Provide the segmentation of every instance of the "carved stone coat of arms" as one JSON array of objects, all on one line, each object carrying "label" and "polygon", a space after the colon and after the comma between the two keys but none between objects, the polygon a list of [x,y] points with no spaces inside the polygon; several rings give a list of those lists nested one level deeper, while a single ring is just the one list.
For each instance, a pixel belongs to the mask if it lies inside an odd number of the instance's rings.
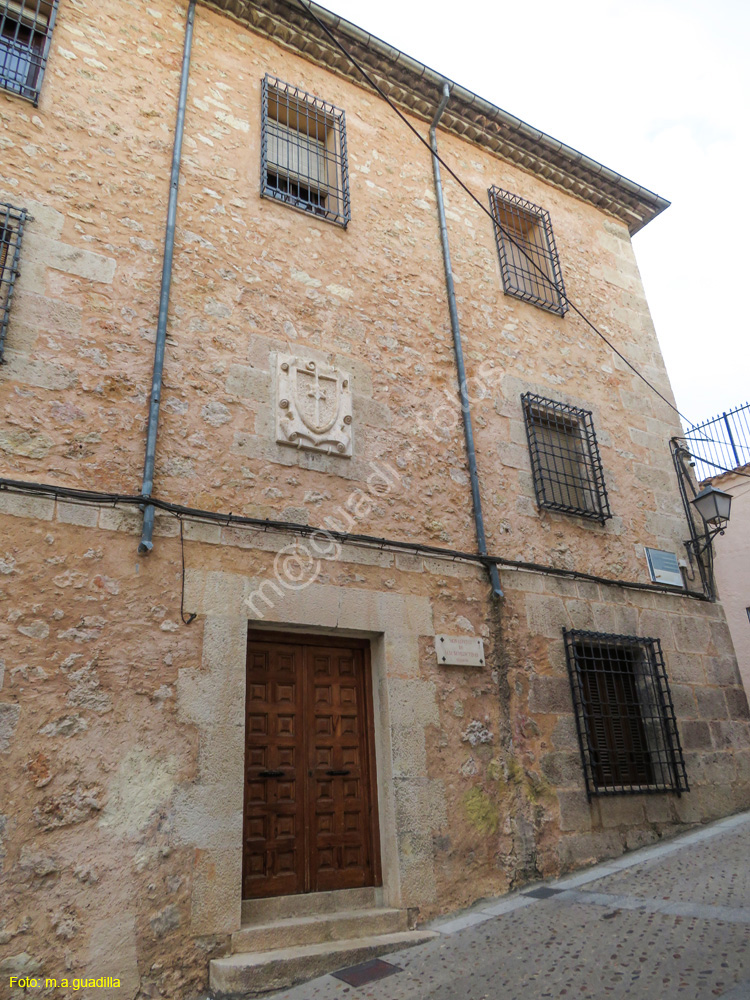
[{"label": "carved stone coat of arms", "polygon": [[314,360],[280,354],[277,361],[276,432],[277,443],[303,449],[351,458],[352,452],[352,396],[350,375],[333,366],[326,365]]}]

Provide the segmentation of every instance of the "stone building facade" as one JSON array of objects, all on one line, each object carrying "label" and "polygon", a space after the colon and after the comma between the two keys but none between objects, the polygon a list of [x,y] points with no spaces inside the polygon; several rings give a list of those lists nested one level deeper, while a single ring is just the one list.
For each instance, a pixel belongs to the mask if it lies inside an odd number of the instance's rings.
[{"label": "stone building facade", "polygon": [[[177,507],[158,509],[151,554],[138,553],[143,517],[138,509],[175,124],[188,3],[183,0],[60,0],[37,106],[8,89],[0,98],[0,201],[27,211],[0,372],[0,852],[4,903],[0,917],[0,969],[6,974],[121,977],[119,996],[195,997],[254,909],[243,890],[260,855],[249,848],[246,793],[254,696],[279,723],[281,709],[247,685],[250,654],[298,671],[291,752],[305,753],[312,720],[331,719],[308,702],[308,664],[338,665],[336,697],[361,699],[360,739],[329,771],[365,766],[355,797],[367,818],[367,874],[353,852],[346,872],[346,838],[291,862],[294,894],[323,886],[374,887],[376,904],[420,921],[744,808],[750,803],[748,711],[722,606],[650,582],[643,547],[679,551],[686,529],[667,441],[681,430],[676,416],[572,309],[564,315],[505,292],[494,225],[445,171],[447,224],[467,371],[488,552],[498,559],[502,598],[494,596],[477,545],[430,155],[300,7],[283,1],[200,3],[195,12],[154,496]],[[550,220],[566,295],[669,400],[672,396],[629,238],[667,203],[455,86],[438,131],[440,155],[485,204],[491,187],[521,197],[524,234]],[[585,773],[563,633],[570,650],[601,658],[624,638],[660,640],[677,728],[671,735],[676,794],[643,773],[618,776],[628,794],[598,794],[609,781],[595,760]],[[269,77],[275,111],[294,87],[282,125],[292,132],[320,95],[324,157],[338,109],[344,111],[350,220],[336,225],[290,157],[275,166],[277,198],[259,195],[259,173],[275,156],[262,141],[263,82]],[[568,408],[553,435],[558,445],[591,421],[603,481],[541,507],[528,435],[544,426],[547,403]],[[434,73],[330,15],[324,23],[359,57],[425,137],[442,92]],[[435,636],[482,639],[482,664],[441,664]],[[562,457],[562,477],[579,477],[581,461]],[[644,730],[641,757],[665,753]],[[590,516],[604,486],[610,516]],[[342,681],[352,662],[360,664],[356,690]],[[261,895],[274,893],[273,873],[260,871]],[[308,439],[290,448],[289,418]],[[304,525],[329,529],[310,539]]]},{"label": "stone building facade", "polygon": [[749,483],[750,466],[744,465],[711,479],[710,484],[733,495],[731,533],[715,539],[715,572],[718,589],[724,607],[738,662],[740,673],[746,692],[750,690],[750,600],[750,583],[748,579],[747,568],[750,557],[750,527],[746,494]]}]

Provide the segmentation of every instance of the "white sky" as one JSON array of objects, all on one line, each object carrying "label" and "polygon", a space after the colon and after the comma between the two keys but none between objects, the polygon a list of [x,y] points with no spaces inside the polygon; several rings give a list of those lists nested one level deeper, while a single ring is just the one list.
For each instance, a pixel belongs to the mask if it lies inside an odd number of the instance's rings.
[{"label": "white sky", "polygon": [[750,400],[750,353],[748,311],[750,304],[750,134],[750,2],[740,0],[528,0],[523,4],[469,0],[410,3],[404,0],[322,0],[325,6],[520,118],[672,201],[671,207],[633,238],[634,247],[679,409],[696,423]]}]

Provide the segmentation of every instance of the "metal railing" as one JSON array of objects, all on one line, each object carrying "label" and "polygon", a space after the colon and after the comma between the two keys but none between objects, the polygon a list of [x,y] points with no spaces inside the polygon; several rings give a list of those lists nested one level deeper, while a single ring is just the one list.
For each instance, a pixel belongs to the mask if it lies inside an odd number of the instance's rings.
[{"label": "metal railing", "polygon": [[709,420],[689,427],[686,434],[687,446],[696,463],[695,469],[696,477],[699,482],[730,470],[750,464],[750,403],[746,403]]}]

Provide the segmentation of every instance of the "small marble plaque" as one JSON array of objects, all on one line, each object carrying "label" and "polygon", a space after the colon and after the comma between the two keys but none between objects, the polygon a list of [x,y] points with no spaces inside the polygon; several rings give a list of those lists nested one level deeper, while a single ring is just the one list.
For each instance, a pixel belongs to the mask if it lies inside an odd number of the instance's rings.
[{"label": "small marble plaque", "polygon": [[438,663],[442,665],[471,666],[483,666],[485,662],[484,647],[483,640],[474,636],[461,636],[435,635],[435,646]]}]

